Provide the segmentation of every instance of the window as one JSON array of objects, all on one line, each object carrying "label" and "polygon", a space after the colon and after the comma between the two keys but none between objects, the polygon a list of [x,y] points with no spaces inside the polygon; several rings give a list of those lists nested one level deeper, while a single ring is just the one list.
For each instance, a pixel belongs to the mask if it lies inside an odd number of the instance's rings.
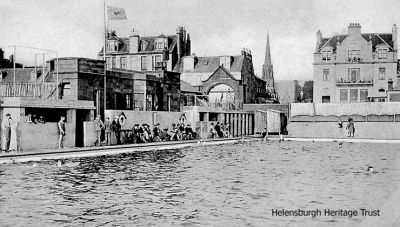
[{"label": "window", "polygon": [[116,41],[112,40],[113,41],[109,41],[108,44],[107,50],[110,51],[117,51],[118,49],[118,43]]},{"label": "window", "polygon": [[71,94],[71,87],[70,83],[63,83],[62,86],[63,90],[62,91],[62,95],[65,96],[70,96]]},{"label": "window", "polygon": [[164,43],[162,42],[158,42],[157,45],[157,49],[162,49],[160,50],[164,49]]},{"label": "window", "polygon": [[120,60],[120,68],[125,69],[126,69],[127,64],[127,60],[126,57],[121,57]]},{"label": "window", "polygon": [[125,95],[126,105],[126,109],[132,109],[132,94],[127,94]]},{"label": "window", "polygon": [[322,103],[330,103],[330,96],[322,96]]},{"label": "window", "polygon": [[378,54],[378,59],[387,59],[387,51],[389,51],[385,48],[381,48],[377,50]]},{"label": "window", "polygon": [[330,61],[332,56],[332,51],[330,50],[326,50],[322,51],[322,60],[325,61]]},{"label": "window", "polygon": [[358,102],[358,89],[350,89],[350,102]]},{"label": "window", "polygon": [[141,51],[145,51],[146,47],[146,43],[145,42],[141,42],[141,48],[140,46]]},{"label": "window", "polygon": [[355,82],[360,80],[360,68],[349,68],[348,71],[348,77],[349,81],[354,82]]},{"label": "window", "polygon": [[364,102],[368,100],[368,89],[360,89],[360,102]]},{"label": "window", "polygon": [[155,63],[156,67],[161,67],[162,65],[162,59],[161,55],[156,55],[155,58]]},{"label": "window", "polygon": [[329,79],[329,69],[323,69],[323,81],[328,81]]},{"label": "window", "polygon": [[106,59],[106,67],[107,69],[111,69],[112,68],[112,64],[111,59],[112,58],[108,57]]},{"label": "window", "polygon": [[360,59],[360,50],[348,50],[348,57],[349,61],[359,61]]},{"label": "window", "polygon": [[379,68],[379,80],[384,80],[385,78],[385,68]]},{"label": "window", "polygon": [[348,90],[346,89],[340,89],[340,102],[348,102]]},{"label": "window", "polygon": [[111,68],[116,68],[116,59],[114,56],[112,59],[112,64]]},{"label": "window", "polygon": [[146,110],[153,110],[153,96],[152,94],[148,94],[147,97],[147,105]]},{"label": "window", "polygon": [[144,109],[144,94],[142,93],[135,93],[134,96],[134,110],[136,110],[143,111]]},{"label": "window", "polygon": [[141,68],[142,72],[143,70],[147,70],[147,60],[146,56],[142,56],[141,59]]}]

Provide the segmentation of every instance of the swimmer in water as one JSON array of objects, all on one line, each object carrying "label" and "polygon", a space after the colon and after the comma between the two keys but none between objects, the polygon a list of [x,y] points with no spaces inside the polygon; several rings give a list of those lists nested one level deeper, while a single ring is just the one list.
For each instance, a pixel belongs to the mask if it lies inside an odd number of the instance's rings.
[{"label": "swimmer in water", "polygon": [[377,173],[378,171],[375,170],[374,167],[369,165],[367,168],[367,174],[373,173]]}]

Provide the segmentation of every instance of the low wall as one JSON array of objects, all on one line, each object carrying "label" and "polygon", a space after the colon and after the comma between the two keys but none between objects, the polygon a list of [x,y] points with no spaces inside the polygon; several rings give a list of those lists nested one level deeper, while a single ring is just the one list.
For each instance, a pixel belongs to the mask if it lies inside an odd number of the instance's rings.
[{"label": "low wall", "polygon": [[[338,127],[337,122],[290,122],[287,128],[288,128],[289,136],[294,137],[322,138],[342,138],[347,137],[346,122],[344,122],[342,132]],[[380,139],[400,139],[400,122],[355,122],[355,138]]]},{"label": "low wall", "polygon": [[[55,122],[48,122],[44,124],[40,123],[36,124],[33,123],[19,122],[18,125],[20,132],[20,136],[18,141],[20,150],[31,150],[53,148],[58,148],[58,139],[59,139],[57,123]],[[64,147],[75,147],[75,131],[74,124],[70,123],[66,123],[66,134],[64,142]]]},{"label": "low wall", "polygon": [[266,127],[267,132],[270,133],[280,133],[281,131],[281,115],[280,117],[281,112],[276,110],[270,109],[266,111],[258,110],[254,110],[254,117],[255,121],[254,130],[255,133],[261,133]]},{"label": "low wall", "polygon": [[105,110],[105,116],[110,117],[110,121],[114,119],[114,116],[119,116],[123,112],[127,118],[125,123],[122,127],[123,131],[124,130],[132,129],[134,124],[145,124],[143,123],[149,124],[152,128],[155,123],[159,123],[161,129],[167,128],[173,123],[179,123],[179,119],[180,119],[183,113],[181,112],[154,111],[144,111],[122,110]]},{"label": "low wall", "polygon": [[94,130],[94,123],[93,121],[91,122],[83,122],[83,126],[84,134],[83,132],[84,138],[84,147],[94,146],[95,143],[97,139],[97,134]]},{"label": "low wall", "polygon": [[290,117],[301,116],[312,116],[316,115],[323,116],[339,116],[358,115],[362,116],[373,115],[393,115],[400,114],[400,102],[368,102],[364,103],[292,103],[290,109]]},{"label": "low wall", "polygon": [[263,110],[263,111],[272,110],[277,110],[284,113],[288,118],[289,116],[289,104],[243,104],[243,110],[246,111]]}]

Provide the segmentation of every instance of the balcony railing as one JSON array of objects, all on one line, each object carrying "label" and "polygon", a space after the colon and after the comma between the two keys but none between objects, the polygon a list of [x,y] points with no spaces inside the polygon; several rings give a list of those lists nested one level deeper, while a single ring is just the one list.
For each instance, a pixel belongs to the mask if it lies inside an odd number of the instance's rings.
[{"label": "balcony railing", "polygon": [[373,85],[373,79],[363,79],[353,80],[337,79],[336,81],[336,85],[339,86],[352,86],[357,85],[366,86]]},{"label": "balcony railing", "polygon": [[52,99],[56,99],[56,87],[55,83],[43,83],[45,84],[39,83],[6,83],[2,82],[1,84],[0,82],[0,97],[26,97],[35,98]]}]

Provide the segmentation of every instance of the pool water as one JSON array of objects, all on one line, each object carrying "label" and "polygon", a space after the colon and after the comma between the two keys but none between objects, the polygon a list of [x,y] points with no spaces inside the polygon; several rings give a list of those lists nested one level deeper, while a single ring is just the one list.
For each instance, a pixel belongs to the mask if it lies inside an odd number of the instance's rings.
[{"label": "pool water", "polygon": [[[205,146],[149,153],[84,158],[67,160],[65,166],[57,167],[57,161],[34,162],[11,165],[0,165],[0,226],[160,226],[352,226],[362,222],[365,217],[338,217],[322,216],[314,217],[272,216],[272,209],[342,209],[351,210],[363,208],[378,210],[399,187],[400,175],[400,161],[398,145],[382,144],[333,143],[291,142],[261,142],[257,141],[227,145]],[[365,174],[368,165],[373,165],[378,172],[374,174]]]}]

